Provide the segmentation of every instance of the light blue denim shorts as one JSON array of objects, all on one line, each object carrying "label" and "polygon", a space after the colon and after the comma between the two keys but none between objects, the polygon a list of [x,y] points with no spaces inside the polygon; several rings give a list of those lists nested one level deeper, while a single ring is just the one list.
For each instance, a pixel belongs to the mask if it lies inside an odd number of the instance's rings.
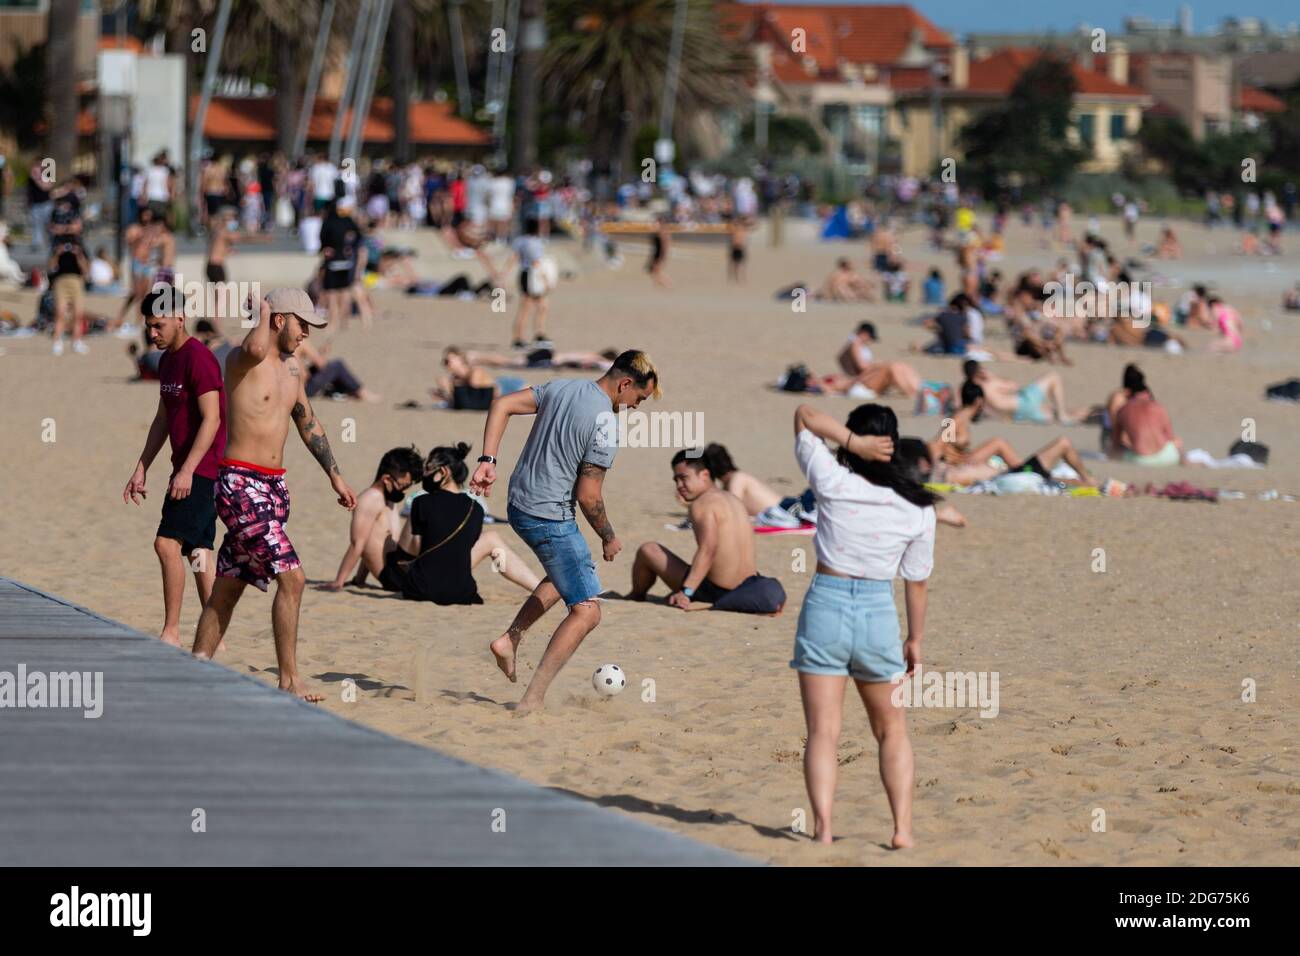
[{"label": "light blue denim shorts", "polygon": [[507,512],[510,526],[533,551],[551,582],[558,591],[567,607],[590,600],[600,594],[601,588],[590,550],[575,520],[558,520],[538,518],[523,512],[509,505]]},{"label": "light blue denim shorts", "polygon": [[791,665],[798,672],[819,675],[849,676],[865,682],[886,682],[907,669],[902,654],[901,629],[893,598],[892,581],[843,578],[816,573],[800,610]]}]

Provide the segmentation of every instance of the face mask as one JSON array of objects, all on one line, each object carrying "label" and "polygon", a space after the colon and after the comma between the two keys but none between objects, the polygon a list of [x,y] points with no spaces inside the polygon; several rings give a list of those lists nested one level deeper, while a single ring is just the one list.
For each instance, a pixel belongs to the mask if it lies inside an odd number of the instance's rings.
[{"label": "face mask", "polygon": [[401,489],[393,488],[384,490],[384,496],[388,503],[395,504],[404,500],[406,495],[406,491]]},{"label": "face mask", "polygon": [[433,493],[441,488],[441,483],[437,477],[438,473],[434,472],[425,476],[422,481],[422,486],[426,493]]}]

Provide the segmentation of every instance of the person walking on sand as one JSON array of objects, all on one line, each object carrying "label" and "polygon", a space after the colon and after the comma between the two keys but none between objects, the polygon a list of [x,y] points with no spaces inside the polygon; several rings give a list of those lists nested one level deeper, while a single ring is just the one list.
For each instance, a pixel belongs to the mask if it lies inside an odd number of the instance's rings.
[{"label": "person walking on sand", "polygon": [[298,555],[284,530],[291,506],[282,464],[289,423],[293,421],[304,444],[326,473],[341,505],[351,511],[356,506],[356,496],[341,474],[322,426],[316,419],[305,391],[306,374],[293,353],[313,328],[325,328],[306,293],[300,289],[282,288],[271,291],[259,304],[250,296],[249,309],[261,315],[258,322],[226,360],[226,383],[228,391],[228,440],[216,483],[216,509],[227,529],[217,560],[217,579],[198,623],[193,650],[195,657],[211,658],[228,627],[234,608],[248,583],[265,592],[272,578],[278,583],[271,615],[281,688],[313,703],[324,698],[309,691],[298,673],[296,651],[299,612],[306,579]]},{"label": "person walking on sand", "polygon": [[612,561],[622,547],[608,518],[603,498],[603,480],[617,453],[616,414],[622,408],[636,409],[645,398],[660,398],[659,373],[646,353],[633,350],[622,352],[599,380],[557,379],[494,399],[490,406],[482,446],[484,452],[470,482],[470,490],[487,498],[496,479],[497,453],[511,415],[537,415],[510,481],[507,512],[511,527],[535,553],[546,575],[526,600],[507,631],[489,645],[498,666],[511,682],[516,682],[516,651],[526,631],[561,598],[569,611],[552,638],[525,693],[514,709],[523,713],[540,708],[550,683],[589,633],[599,624],[601,615],[595,599],[602,591],[591,554],[575,520],[577,506],[601,539],[604,561]]},{"label": "person walking on sand", "polygon": [[142,310],[149,342],[163,354],[159,368],[160,398],[142,453],[122,495],[137,505],[146,497],[146,473],[166,440],[170,440],[172,470],[154,543],[163,576],[164,624],[159,637],[167,643],[180,647],[180,613],[185,585],[186,559],[193,574],[201,606],[208,602],[216,571],[212,558],[216,517],[214,488],[225,443],[225,398],[221,368],[210,348],[185,330],[183,293],[171,287],[158,287],[145,298]]},{"label": "person walking on sand", "polygon": [[[817,500],[816,572],[801,608],[790,666],[797,671],[807,726],[804,772],[815,819],[814,841],[832,843],[832,808],[838,771],[837,752],[847,678],[853,679],[879,746],[879,769],[894,819],[893,849],[912,846],[913,754],[906,727],[906,711],[892,695],[897,678],[920,667],[925,625],[927,582],[933,566],[937,497],[904,473],[894,454],[899,438],[896,414],[884,405],[866,404],[854,409],[845,425],[805,404],[797,409],[794,420],[796,458]],[[893,598],[893,578],[904,577],[908,636],[903,642]],[[841,442],[837,454],[827,449],[826,440]]]}]

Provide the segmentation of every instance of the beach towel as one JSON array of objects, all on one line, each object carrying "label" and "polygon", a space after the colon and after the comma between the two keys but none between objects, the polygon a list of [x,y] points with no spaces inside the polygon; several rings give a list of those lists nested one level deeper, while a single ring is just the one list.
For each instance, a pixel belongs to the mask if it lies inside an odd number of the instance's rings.
[{"label": "beach towel", "polygon": [[1233,453],[1229,457],[1220,459],[1216,458],[1206,450],[1197,448],[1190,451],[1185,455],[1186,464],[1218,469],[1245,468],[1262,468],[1263,464],[1259,462],[1248,453]]},{"label": "beach towel", "polygon": [[1169,483],[1158,489],[1152,484],[1148,484],[1145,489],[1145,494],[1152,496],[1167,498],[1171,500],[1188,501],[1204,501],[1210,503],[1217,503],[1218,494],[1215,490],[1198,488],[1185,481]]},{"label": "beach towel", "polygon": [[924,380],[918,392],[914,414],[930,416],[937,415],[951,415],[955,408],[954,395],[951,387],[947,383],[931,380]]}]

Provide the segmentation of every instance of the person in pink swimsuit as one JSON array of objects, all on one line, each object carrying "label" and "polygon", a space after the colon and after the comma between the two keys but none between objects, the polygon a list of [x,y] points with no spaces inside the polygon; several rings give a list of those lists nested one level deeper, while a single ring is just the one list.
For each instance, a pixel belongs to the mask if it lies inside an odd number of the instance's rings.
[{"label": "person in pink swimsuit", "polygon": [[1218,326],[1221,336],[1207,346],[1207,351],[1216,352],[1235,352],[1241,349],[1243,342],[1241,317],[1235,309],[1216,297],[1211,297],[1207,302]]}]

